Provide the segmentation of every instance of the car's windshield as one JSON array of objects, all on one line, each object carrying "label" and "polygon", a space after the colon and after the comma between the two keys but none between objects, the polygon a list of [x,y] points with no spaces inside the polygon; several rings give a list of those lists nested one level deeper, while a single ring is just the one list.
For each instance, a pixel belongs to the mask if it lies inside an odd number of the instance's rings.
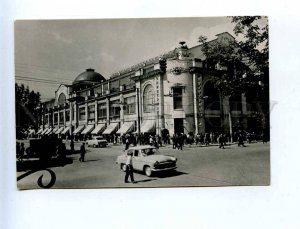
[{"label": "car's windshield", "polygon": [[141,151],[143,155],[143,156],[154,155],[152,154],[157,154],[157,150],[152,148],[148,148],[146,149],[142,149]]}]

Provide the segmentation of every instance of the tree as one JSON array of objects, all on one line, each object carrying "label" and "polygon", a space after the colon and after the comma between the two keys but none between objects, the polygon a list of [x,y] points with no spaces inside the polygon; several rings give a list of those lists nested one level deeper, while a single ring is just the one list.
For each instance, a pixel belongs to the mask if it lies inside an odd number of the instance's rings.
[{"label": "tree", "polygon": [[[268,108],[268,76],[269,65],[268,58],[268,25],[260,27],[258,21],[262,19],[261,17],[232,17],[232,23],[235,23],[234,31],[236,35],[243,35],[243,40],[239,42],[235,40],[222,41],[214,40],[208,43],[206,37],[200,36],[198,40],[202,45],[202,50],[206,57],[205,64],[207,69],[221,70],[219,76],[214,78],[215,87],[219,90],[222,96],[229,98],[242,93],[246,94],[255,91],[257,92],[257,97],[261,97],[266,98],[263,104]],[[264,117],[268,116],[268,109],[261,109]],[[232,134],[232,125],[230,127],[230,131]],[[262,88],[259,84],[264,85]],[[231,116],[229,122],[231,124]]]},{"label": "tree", "polygon": [[40,105],[40,93],[38,92],[30,91],[29,87],[28,86],[26,87],[22,84],[19,86],[16,82],[15,87],[16,115],[17,135],[20,134],[17,132],[25,130],[32,126],[36,127],[38,123],[37,122],[37,109]]},{"label": "tree", "polygon": [[[260,85],[260,88],[255,88],[257,92],[257,97],[262,99],[260,106],[262,118],[262,122],[265,134],[269,135],[269,32],[267,20],[267,17],[255,16],[247,16],[245,17],[232,17],[232,23],[235,23],[234,31],[236,35],[242,35],[244,39],[238,43],[240,52],[241,53],[248,58],[248,62],[253,66],[252,71],[252,80]],[[257,87],[257,84],[253,84],[253,85]]]}]

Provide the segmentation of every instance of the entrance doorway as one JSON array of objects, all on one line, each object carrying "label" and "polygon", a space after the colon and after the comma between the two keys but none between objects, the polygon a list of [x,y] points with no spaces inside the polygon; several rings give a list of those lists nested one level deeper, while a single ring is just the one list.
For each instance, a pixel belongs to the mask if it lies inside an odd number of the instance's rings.
[{"label": "entrance doorway", "polygon": [[174,118],[174,133],[184,133],[184,129],[183,120],[182,118]]}]

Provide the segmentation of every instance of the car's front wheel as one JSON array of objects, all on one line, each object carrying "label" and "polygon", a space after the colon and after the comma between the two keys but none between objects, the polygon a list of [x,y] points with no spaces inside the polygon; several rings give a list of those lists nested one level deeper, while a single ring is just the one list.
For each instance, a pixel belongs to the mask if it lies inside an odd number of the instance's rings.
[{"label": "car's front wheel", "polygon": [[150,177],[152,175],[152,171],[150,167],[149,166],[145,166],[144,171],[146,175],[146,176]]}]

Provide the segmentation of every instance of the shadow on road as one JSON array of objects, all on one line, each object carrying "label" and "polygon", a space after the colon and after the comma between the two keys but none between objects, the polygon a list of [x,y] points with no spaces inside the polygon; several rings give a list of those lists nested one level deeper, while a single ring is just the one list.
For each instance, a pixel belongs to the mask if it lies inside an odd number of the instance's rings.
[{"label": "shadow on road", "polygon": [[153,175],[156,177],[161,178],[163,178],[174,177],[187,174],[189,173],[186,173],[174,170],[172,171],[164,171]]},{"label": "shadow on road", "polygon": [[83,162],[91,162],[98,161],[102,161],[102,159],[95,159],[93,160],[86,160]]},{"label": "shadow on road", "polygon": [[64,166],[68,164],[72,164],[73,163],[73,159],[71,158],[51,158],[51,159],[43,161],[44,160],[34,159],[19,161],[17,161],[17,172],[25,171],[29,170],[36,171],[45,169],[53,167],[60,167]]},{"label": "shadow on road", "polygon": [[135,182],[137,183],[141,183],[153,181],[158,179],[144,179],[146,180],[140,180]]}]

